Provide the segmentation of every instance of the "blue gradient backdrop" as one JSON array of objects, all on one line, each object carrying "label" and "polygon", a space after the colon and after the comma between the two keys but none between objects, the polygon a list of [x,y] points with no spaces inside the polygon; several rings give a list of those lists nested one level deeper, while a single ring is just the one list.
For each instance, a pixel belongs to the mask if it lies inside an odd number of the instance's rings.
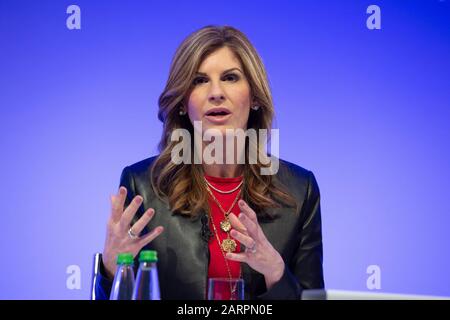
[{"label": "blue gradient backdrop", "polygon": [[[281,157],[314,171],[321,188],[324,242],[324,262],[326,286],[330,289],[366,290],[367,266],[375,264],[381,268],[381,291],[414,294],[450,295],[450,203],[450,80],[450,1],[428,0],[416,1],[230,1],[217,3],[209,1],[34,1],[0,0],[0,158],[1,236],[0,299],[89,299],[93,253],[102,251],[109,212],[109,195],[117,191],[121,169],[125,166],[157,153],[156,147],[162,129],[157,117],[157,100],[167,78],[170,61],[177,46],[187,34],[207,24],[231,24],[246,33],[260,52],[268,70],[277,112],[276,127],[280,128]],[[367,8],[371,3],[381,7],[381,31],[366,28]],[[81,30],[68,30],[66,9],[71,3],[81,7]],[[77,264],[81,269],[81,290],[68,290],[66,267]]]}]

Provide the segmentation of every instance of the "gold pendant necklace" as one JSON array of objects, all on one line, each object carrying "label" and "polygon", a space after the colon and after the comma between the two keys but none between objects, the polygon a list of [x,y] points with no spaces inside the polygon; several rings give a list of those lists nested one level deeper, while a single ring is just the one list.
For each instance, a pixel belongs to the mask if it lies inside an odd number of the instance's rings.
[{"label": "gold pendant necklace", "polygon": [[207,185],[207,190],[211,196],[212,198],[224,215],[224,220],[220,221],[220,226],[221,230],[228,233],[231,229],[231,224],[228,217],[232,209],[235,205],[238,200],[241,193],[241,189],[238,193],[232,204],[228,210],[229,211],[225,211],[218,200],[217,199]]},{"label": "gold pendant necklace", "polygon": [[[229,276],[230,282],[230,300],[235,300],[238,298],[236,297],[237,281],[233,287],[232,282],[232,277],[231,270],[229,266],[228,261],[225,256],[225,252],[229,253],[236,251],[237,245],[236,241],[230,238],[229,232],[231,229],[231,224],[228,217],[232,209],[235,205],[239,198],[242,190],[239,191],[230,208],[226,212],[223,208],[220,203],[214,195],[209,187],[210,186],[218,192],[223,193],[231,193],[242,187],[243,181],[235,188],[232,189],[232,191],[222,192],[209,184],[205,177],[206,187],[207,191],[211,196],[213,200],[217,205],[224,215],[225,219],[220,222],[220,226],[221,230],[227,233],[227,238],[221,242],[211,213],[209,215],[216,239],[225,262],[226,268]],[[242,276],[242,269],[239,263],[239,280]]]},{"label": "gold pendant necklace", "polygon": [[233,252],[236,250],[237,245],[234,239],[233,239],[228,238],[223,240],[221,246],[223,250],[224,251],[228,253]]},{"label": "gold pendant necklace", "polygon": [[236,249],[237,245],[235,240],[230,238],[229,233],[231,229],[231,224],[229,220],[228,216],[238,200],[241,193],[240,189],[230,208],[226,212],[223,208],[220,203],[209,188],[209,186],[207,183],[206,187],[208,192],[211,196],[213,200],[218,206],[220,210],[221,210],[225,217],[225,219],[220,222],[220,226],[221,230],[227,233],[227,239],[223,240],[221,246],[222,249],[226,252],[234,252]]},{"label": "gold pendant necklace", "polygon": [[229,232],[231,229],[231,224],[229,220],[230,219],[226,219],[220,222],[221,231],[222,229],[225,232]]},{"label": "gold pendant necklace", "polygon": [[[220,242],[220,239],[211,214],[209,214],[216,238],[222,253],[230,280],[230,300],[237,300],[236,293],[237,285],[237,281],[232,287],[232,276],[230,267],[224,253],[224,243],[228,240],[233,240],[231,239],[226,239],[222,241],[222,245]],[[240,266],[239,271],[239,280],[242,276],[242,270]],[[236,248],[236,244],[233,239],[234,244],[234,248],[233,252]]]}]

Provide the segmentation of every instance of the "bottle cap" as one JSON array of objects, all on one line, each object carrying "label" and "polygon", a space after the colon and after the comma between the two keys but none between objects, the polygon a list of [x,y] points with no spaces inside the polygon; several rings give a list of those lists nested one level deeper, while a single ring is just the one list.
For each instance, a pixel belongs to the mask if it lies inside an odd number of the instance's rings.
[{"label": "bottle cap", "polygon": [[123,264],[128,265],[132,265],[134,261],[133,255],[130,253],[120,253],[117,258],[117,263],[118,265]]},{"label": "bottle cap", "polygon": [[140,252],[139,258],[139,262],[157,262],[158,260],[157,256],[157,252],[153,250],[144,250]]}]

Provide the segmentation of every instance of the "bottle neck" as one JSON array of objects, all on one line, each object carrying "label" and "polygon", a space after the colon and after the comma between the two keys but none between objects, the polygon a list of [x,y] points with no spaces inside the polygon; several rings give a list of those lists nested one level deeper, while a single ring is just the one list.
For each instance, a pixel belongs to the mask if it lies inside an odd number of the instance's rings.
[{"label": "bottle neck", "polygon": [[142,263],[141,261],[139,267],[142,269],[151,269],[156,267],[156,262],[152,262],[144,261]]}]

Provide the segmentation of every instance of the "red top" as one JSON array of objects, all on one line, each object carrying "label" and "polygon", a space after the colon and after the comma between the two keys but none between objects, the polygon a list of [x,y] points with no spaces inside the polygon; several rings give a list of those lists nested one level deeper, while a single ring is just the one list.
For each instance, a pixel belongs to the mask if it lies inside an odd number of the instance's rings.
[{"label": "red top", "polygon": [[[211,220],[210,218],[210,228],[213,235],[210,239],[209,243],[210,259],[208,271],[208,278],[224,278],[229,279],[229,274],[224,257],[225,254],[218,243]],[[227,191],[231,190],[239,185],[243,178],[243,176],[232,178],[224,178],[205,175],[205,177],[210,184],[220,190]],[[209,202],[210,210],[220,241],[227,239],[227,233],[220,229],[220,222],[224,220],[224,215],[214,200],[209,195]],[[243,187],[241,187],[232,193],[226,194],[220,193],[211,188],[211,191],[219,202],[224,210],[227,212],[235,199],[239,191]],[[226,259],[232,278],[239,278],[240,274],[240,263],[238,262]],[[230,286],[226,286],[220,290],[221,297],[218,298],[225,301],[230,299]],[[240,211],[237,201],[230,212],[234,213],[237,217]],[[240,252],[240,243],[236,240],[237,245],[235,253]]]}]

